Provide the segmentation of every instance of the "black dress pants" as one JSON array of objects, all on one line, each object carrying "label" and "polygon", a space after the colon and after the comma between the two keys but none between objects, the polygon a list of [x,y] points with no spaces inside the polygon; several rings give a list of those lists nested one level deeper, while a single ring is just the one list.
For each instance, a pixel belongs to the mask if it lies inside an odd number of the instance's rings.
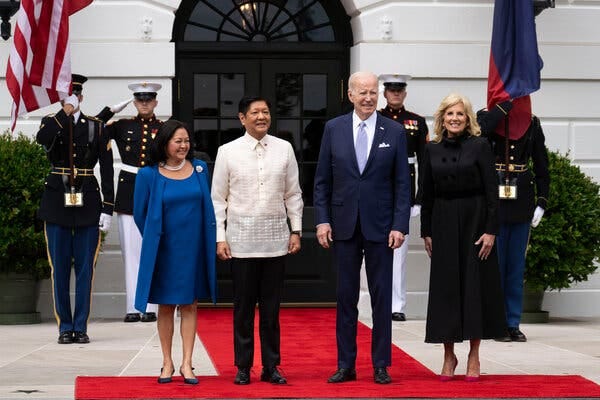
[{"label": "black dress pants", "polygon": [[258,303],[259,315],[259,333],[261,345],[262,365],[268,368],[274,367],[280,364],[280,336],[279,313],[284,275],[284,256],[268,258],[233,258],[231,262],[233,285],[234,319],[234,348],[235,366],[240,367],[252,367],[254,358],[254,322],[256,303]]}]

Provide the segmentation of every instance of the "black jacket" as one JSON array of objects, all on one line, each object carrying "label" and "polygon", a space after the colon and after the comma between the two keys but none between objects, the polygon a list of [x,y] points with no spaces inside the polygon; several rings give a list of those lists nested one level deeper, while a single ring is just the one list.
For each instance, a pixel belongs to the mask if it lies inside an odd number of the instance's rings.
[{"label": "black jacket", "polygon": [[[412,158],[416,157],[418,165],[421,164],[423,152],[427,141],[428,127],[424,118],[418,114],[408,111],[403,107],[397,110],[387,106],[379,111],[382,115],[399,123],[404,127],[406,134],[408,158]],[[411,206],[415,204],[421,204],[420,195],[417,191],[416,178],[416,170],[414,162],[409,164],[411,179]]]},{"label": "black jacket", "polygon": [[[527,171],[509,173],[509,178],[515,178],[517,187],[517,199],[501,199],[499,203],[499,223],[521,223],[531,221],[535,207],[539,206],[545,210],[549,193],[550,178],[548,168],[548,158],[544,134],[539,119],[534,115],[529,128],[521,138],[508,141],[508,147],[509,164],[526,165]],[[499,177],[503,174],[505,159],[506,138],[493,131],[505,114],[497,107],[490,111],[478,111],[478,120],[482,129],[482,135],[488,138],[492,146]],[[506,103],[500,104],[504,110],[510,110],[510,105]]]},{"label": "black jacket", "polygon": [[99,183],[93,173],[81,173],[76,176],[73,183],[74,190],[83,192],[83,207],[65,207],[65,193],[71,192],[71,184],[69,175],[64,173],[70,168],[69,147],[71,143],[69,139],[70,119],[62,109],[57,114],[44,117],[36,137],[37,142],[41,144],[45,149],[53,170],[45,180],[45,187],[37,217],[47,222],[69,227],[77,227],[98,225],[100,213],[112,214],[114,201],[113,165],[113,157],[109,138],[103,131],[103,121],[80,113],[79,118],[73,126],[73,163],[75,168],[79,170],[92,170],[98,162],[100,166],[101,187],[102,195],[101,197]]},{"label": "black jacket", "polygon": [[[163,122],[157,119],[153,115],[150,119],[145,119],[138,116],[134,118],[122,119],[106,126],[106,130],[109,137],[114,140],[117,146],[122,162],[127,165],[140,168],[146,166],[150,160],[151,146],[155,136]],[[119,174],[115,206],[115,212],[132,215],[133,213],[133,197],[135,184],[136,174],[122,170]]]}]

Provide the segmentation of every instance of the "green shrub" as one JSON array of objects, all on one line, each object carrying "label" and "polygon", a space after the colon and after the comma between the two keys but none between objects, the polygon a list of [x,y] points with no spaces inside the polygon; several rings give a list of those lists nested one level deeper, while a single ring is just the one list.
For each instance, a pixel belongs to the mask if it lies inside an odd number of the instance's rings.
[{"label": "green shrub", "polygon": [[568,157],[552,151],[549,155],[550,188],[549,197],[546,211],[539,226],[532,229],[526,261],[525,280],[529,287],[540,289],[559,290],[570,287],[573,283],[586,281],[589,275],[593,274],[597,267],[595,263],[600,258],[600,186],[580,171],[579,167],[572,164]]},{"label": "green shrub", "polygon": [[36,212],[39,207],[42,193],[44,189],[44,180],[50,169],[45,153],[42,147],[22,134],[12,136],[7,132],[0,134],[0,272],[30,273],[36,280],[50,277],[50,269],[47,259],[45,241],[42,222],[36,218]]}]

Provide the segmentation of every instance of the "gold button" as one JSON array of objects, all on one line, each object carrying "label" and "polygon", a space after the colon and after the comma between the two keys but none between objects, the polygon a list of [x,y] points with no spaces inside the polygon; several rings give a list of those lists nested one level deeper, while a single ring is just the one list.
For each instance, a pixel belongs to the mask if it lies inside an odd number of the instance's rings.
[{"label": "gold button", "polygon": [[143,142],[146,143],[147,142],[147,138],[143,138]]},{"label": "gold button", "polygon": [[143,131],[143,134],[146,135],[149,133],[147,131]]},{"label": "gold button", "polygon": [[511,145],[510,148],[513,149],[516,147],[513,145]]},{"label": "gold button", "polygon": [[131,148],[128,144],[125,148],[126,151],[130,151],[131,149]]},{"label": "gold button", "polygon": [[510,156],[510,158],[509,156],[510,160],[514,160],[514,156]]},{"label": "gold button", "polygon": [[148,125],[146,124],[143,125],[144,128],[148,128]]},{"label": "gold button", "polygon": [[146,147],[144,144],[142,147],[142,150],[145,150],[146,148]]},{"label": "gold button", "polygon": [[140,165],[141,164],[143,167],[145,165],[145,161],[141,161]]},{"label": "gold button", "polygon": [[145,154],[141,154],[141,157],[144,158],[145,158],[146,155]]},{"label": "gold button", "polygon": [[129,137],[128,136],[127,141],[131,141],[131,138]]}]

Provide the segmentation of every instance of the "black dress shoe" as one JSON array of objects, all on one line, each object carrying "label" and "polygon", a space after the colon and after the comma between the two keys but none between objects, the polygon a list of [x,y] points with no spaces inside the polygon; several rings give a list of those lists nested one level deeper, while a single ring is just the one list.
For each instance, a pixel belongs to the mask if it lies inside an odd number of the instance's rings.
[{"label": "black dress shoe", "polygon": [[273,368],[263,368],[261,375],[261,381],[265,382],[269,382],[273,384],[286,384],[287,380],[282,376],[276,367],[271,367]]},{"label": "black dress shoe", "polygon": [[60,344],[69,344],[73,343],[73,332],[71,331],[67,331],[60,334],[57,341]]},{"label": "black dress shoe", "polygon": [[81,344],[85,344],[90,342],[89,336],[86,333],[82,332],[74,332],[73,335],[73,342]]},{"label": "black dress shoe", "polygon": [[127,313],[124,319],[124,322],[136,322],[140,321],[140,314],[138,313]]},{"label": "black dress shoe", "polygon": [[356,370],[353,368],[340,368],[328,379],[327,383],[340,383],[350,381],[355,381],[356,379]]},{"label": "black dress shoe", "polygon": [[141,322],[155,322],[157,319],[156,313],[152,312],[147,312],[149,313],[143,313],[140,318]]},{"label": "black dress shoe", "polygon": [[392,382],[391,378],[388,373],[386,367],[377,367],[375,368],[374,369],[374,382],[380,384],[388,384]]},{"label": "black dress shoe", "polygon": [[393,313],[392,314],[392,321],[406,321],[406,317],[404,313],[399,312],[395,312]]},{"label": "black dress shoe", "polygon": [[250,369],[248,368],[242,367],[238,367],[238,371],[237,372],[234,380],[234,384],[241,385],[246,385],[250,383]]},{"label": "black dress shoe", "polygon": [[518,329],[520,328],[512,328],[508,327],[508,333],[510,337],[511,341],[518,342],[526,342],[527,340],[526,336]]}]

